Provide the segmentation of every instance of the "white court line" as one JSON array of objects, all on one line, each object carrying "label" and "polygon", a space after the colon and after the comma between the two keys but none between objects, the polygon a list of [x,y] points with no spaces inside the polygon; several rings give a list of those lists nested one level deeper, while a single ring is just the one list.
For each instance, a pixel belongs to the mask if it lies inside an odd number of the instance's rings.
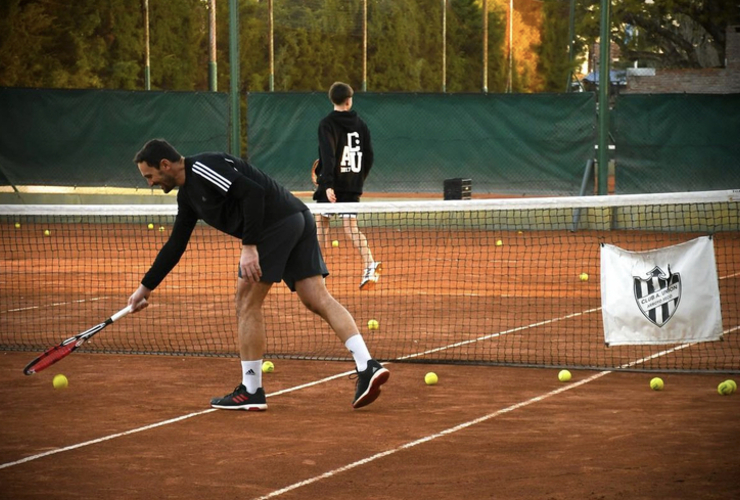
[{"label": "white court line", "polygon": [[72,304],[78,304],[87,302],[91,302],[108,299],[109,297],[103,296],[105,297],[97,297],[89,299],[82,299],[71,301],[65,302],[61,302],[49,304],[42,306],[33,306],[21,308],[5,310],[6,311],[0,311],[0,314],[3,314],[33,310],[48,309],[46,308],[65,306]]},{"label": "white court line", "polygon": [[[448,345],[413,354],[398,358],[400,360],[410,359],[455,348],[474,343],[502,336],[511,333],[554,323],[568,319],[588,314],[594,312],[600,311],[603,307],[597,307],[576,313],[572,313],[564,316],[522,326],[503,331]],[[720,280],[734,277],[740,275],[740,273],[736,273],[731,275],[718,277]],[[726,331],[722,334],[730,333],[740,328],[740,326],[737,326]]]},{"label": "white court line", "polygon": [[104,437],[49,451],[35,455],[29,456],[16,461],[0,464],[0,469],[3,469],[42,458],[48,456],[96,444],[120,437],[133,434],[180,421],[196,416],[215,411],[217,409],[211,409],[193,413],[157,423],[123,432],[109,435]]},{"label": "white court line", "polygon": [[[104,442],[110,440],[121,437],[134,434],[181,421],[194,417],[217,411],[214,407],[206,410],[200,411],[130,430],[110,435],[69,446],[26,457],[16,461],[0,464],[0,469],[3,469],[49,456]],[[289,388],[269,394],[265,397],[270,397],[277,396],[324,383],[339,378],[351,375],[356,372],[353,370],[334,375],[315,381]]]},{"label": "white court line", "polygon": [[[60,453],[96,444],[113,439],[141,432],[165,425],[174,423],[194,417],[217,411],[217,409],[212,408],[152,424],[142,427],[69,446],[26,457],[17,461],[0,464],[0,469],[6,468]],[[409,359],[414,357],[485,340],[520,331],[548,324],[589,313],[601,309],[597,308],[577,313],[508,330],[445,346],[413,355],[408,356],[398,359]],[[339,378],[351,375],[355,371],[347,371],[316,381],[296,386],[267,395],[267,397],[277,396],[324,383]]]},{"label": "white court line", "polygon": [[597,308],[589,309],[581,312],[569,314],[564,316],[530,324],[475,338],[440,347],[417,353],[397,358],[399,360],[403,360],[410,359],[466,345],[502,336],[507,334],[541,326],[580,316],[601,310],[601,306]]},{"label": "white court line", "polygon": [[[585,379],[554,390],[550,392],[510,406],[480,417],[444,430],[404,444],[392,449],[382,452],[291,485],[256,498],[253,500],[267,500],[319,481],[336,475],[385,457],[460,431],[472,426],[525,407],[594,381],[613,372],[614,371],[603,371],[595,374]],[[620,366],[620,368],[628,368],[655,358],[689,347],[696,343],[687,343]]]},{"label": "white court line", "polygon": [[521,402],[489,414],[444,430],[407,443],[392,449],[379,453],[308,479],[299,482],[256,498],[253,500],[265,500],[276,497],[302,487],[333,476],[399,452],[457,432],[472,426],[543,400],[560,393],[574,388],[597,379],[612,372],[600,372],[588,378],[526,401]]},{"label": "white court line", "polygon": [[[16,461],[0,464],[0,469],[3,469],[56,454],[100,443],[117,438],[145,431],[216,411],[215,408],[209,409],[174,418],[127,431],[106,436],[96,439],[26,457]],[[493,334],[487,335],[470,340],[449,345],[400,358],[398,359],[407,359],[461,346],[474,342],[478,342],[515,332],[548,324],[596,311],[601,308],[596,308],[568,315],[561,317],[507,330]],[[330,381],[339,378],[351,375],[355,371],[348,371],[319,380],[266,395],[268,397],[277,396]]]},{"label": "white court line", "polygon": [[[346,470],[350,469],[396,452],[451,433],[500,415],[542,400],[596,379],[613,372],[605,371],[586,379],[530,400],[515,405],[475,420],[470,423],[460,425],[419,441],[406,444],[401,447],[373,456],[302,482],[279,491],[283,493]],[[100,443],[120,437],[134,434],[216,411],[217,409],[212,408],[142,427],[65,447],[26,457],[16,461],[0,464],[0,470],[56,454]],[[496,337],[510,333],[563,320],[597,311],[602,308],[595,308],[553,319],[484,336],[475,339],[428,351],[427,353],[438,351]],[[310,387],[353,374],[355,370],[350,370],[315,381],[296,386],[269,394],[265,397],[277,396]],[[664,355],[692,346],[697,342],[681,345],[623,365],[619,368],[627,368]],[[739,325],[722,333],[729,333],[740,329]],[[267,496],[258,498],[271,498],[277,491]],[[417,355],[411,355],[400,359],[408,359]]]}]

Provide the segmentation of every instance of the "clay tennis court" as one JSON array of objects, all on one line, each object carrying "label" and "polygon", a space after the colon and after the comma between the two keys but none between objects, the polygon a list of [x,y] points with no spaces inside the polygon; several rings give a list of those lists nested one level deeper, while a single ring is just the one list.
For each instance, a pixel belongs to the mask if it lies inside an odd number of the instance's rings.
[{"label": "clay tennis court", "polygon": [[[226,391],[235,380],[235,360],[223,359],[74,354],[63,363],[71,384],[66,391],[53,391],[50,372],[28,378],[20,373],[28,355],[5,352],[0,359],[2,406],[0,418],[0,486],[3,499],[125,498],[129,499],[278,498],[290,499],[507,498],[525,499],[618,498],[729,499],[740,496],[740,458],[737,452],[739,395],[719,396],[714,387],[725,378],[719,375],[664,375],[666,389],[659,393],[648,389],[649,374],[577,371],[569,384],[558,383],[555,370],[477,366],[390,364],[392,375],[379,401],[361,410],[351,410],[352,384],[342,372],[351,369],[350,363],[279,360],[276,371],[265,378],[270,409],[263,413],[212,411],[207,406],[210,397]],[[441,376],[439,385],[426,387],[422,381],[425,371],[434,370]]]},{"label": "clay tennis court", "polygon": [[[359,411],[351,408],[354,385],[349,361],[284,359],[297,356],[331,359],[348,357],[340,343],[279,284],[266,308],[274,373],[264,376],[269,408],[264,414],[210,410],[209,398],[227,393],[238,383],[238,361],[232,357],[196,357],[182,353],[232,356],[236,339],[230,314],[238,249],[228,242],[213,250],[213,234],[197,235],[183,261],[156,293],[151,307],[104,330],[89,347],[105,353],[78,352],[36,376],[24,377],[22,367],[41,349],[89,327],[121,308],[167,235],[136,224],[107,230],[104,254],[93,252],[99,229],[44,224],[51,232],[25,222],[20,230],[4,224],[3,233],[14,235],[15,246],[5,248],[1,290],[3,339],[16,338],[20,345],[0,356],[0,498],[286,498],[547,498],[740,498],[739,426],[740,394],[717,395],[717,384],[732,376],[725,373],[631,372],[573,369],[573,381],[559,383],[556,366],[603,365],[685,369],[708,363],[717,370],[738,370],[737,279],[738,249],[736,235],[716,238],[723,310],[727,309],[725,342],[674,349],[670,346],[631,350],[606,348],[600,331],[598,251],[564,234],[533,232],[468,233],[452,240],[449,232],[424,231],[399,237],[380,228],[368,231],[386,268],[376,291],[358,293],[356,255],[338,232],[339,247],[327,252],[330,290],[353,312],[374,355],[380,359],[421,360],[427,363],[390,362],[391,378],[377,402]],[[50,379],[61,372],[71,380],[68,390],[53,390]],[[550,369],[450,363],[542,364]],[[441,377],[437,386],[425,386],[423,376],[433,370]],[[662,376],[666,390],[649,390],[650,377]],[[585,270],[593,277],[585,283],[572,278]],[[379,320],[380,330],[365,330],[370,318]],[[170,355],[119,354],[115,352],[162,352]],[[622,244],[643,245],[644,238],[634,238]],[[434,272],[418,276],[419,263]],[[496,255],[496,240],[504,241]]]}]

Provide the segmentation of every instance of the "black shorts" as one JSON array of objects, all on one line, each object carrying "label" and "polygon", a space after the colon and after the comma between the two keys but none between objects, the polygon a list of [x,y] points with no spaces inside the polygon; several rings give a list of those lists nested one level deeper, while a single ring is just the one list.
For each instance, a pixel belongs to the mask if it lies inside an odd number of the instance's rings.
[{"label": "black shorts", "polygon": [[[337,198],[337,203],[356,203],[360,201],[361,195],[354,193],[335,193]],[[345,218],[356,218],[358,213],[341,213],[337,214],[336,212],[326,211],[322,209],[320,213],[323,218],[330,218],[336,215]],[[326,196],[326,190],[317,190],[314,195],[314,199],[318,203],[331,203]]]},{"label": "black shorts", "polygon": [[[319,275],[325,277],[329,275],[318,242],[315,220],[309,209],[287,217],[265,229],[257,246],[262,274],[261,281],[276,283],[283,280],[291,290],[295,292],[295,283],[303,279]],[[241,269],[238,276],[241,277]]]},{"label": "black shorts", "polygon": [[[356,193],[339,193],[335,192],[336,198],[338,203],[353,202],[359,202],[361,195]],[[326,190],[322,189],[318,189],[314,192],[313,199],[318,203],[330,203],[326,195]]]}]

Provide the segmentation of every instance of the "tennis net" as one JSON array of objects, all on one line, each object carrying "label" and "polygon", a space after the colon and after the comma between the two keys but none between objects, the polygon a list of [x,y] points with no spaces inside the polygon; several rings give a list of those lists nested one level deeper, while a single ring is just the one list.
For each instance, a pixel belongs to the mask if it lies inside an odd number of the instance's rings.
[{"label": "tennis net", "polygon": [[[589,197],[363,203],[331,206],[331,211],[355,213],[376,260],[383,262],[383,275],[370,292],[358,289],[363,270],[359,254],[343,230],[341,218],[332,219],[329,239],[337,242],[323,249],[331,275],[326,279],[328,289],[354,316],[374,356],[383,360],[606,369],[706,371],[740,371],[740,190],[730,191]],[[92,326],[122,308],[168,237],[177,208],[172,205],[124,206],[120,205],[0,205],[2,279],[0,283],[0,349],[38,351]],[[605,345],[600,290],[600,245],[606,242],[627,250],[648,250],[681,243],[702,235],[711,235],[715,251],[723,329],[722,341],[672,345]],[[153,294],[149,309],[120,321],[82,347],[89,352],[221,356],[236,356],[237,340],[234,298],[240,241],[199,224],[180,263]],[[269,357],[348,360],[348,353],[322,320],[305,309],[283,283],[274,286],[265,305]],[[328,205],[310,205],[316,214]],[[371,319],[379,323],[376,329],[367,328]]]}]

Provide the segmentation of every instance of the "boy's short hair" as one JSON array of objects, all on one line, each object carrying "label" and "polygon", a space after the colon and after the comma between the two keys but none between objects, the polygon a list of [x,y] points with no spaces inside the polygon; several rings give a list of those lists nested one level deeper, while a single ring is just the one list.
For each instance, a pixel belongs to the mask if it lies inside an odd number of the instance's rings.
[{"label": "boy's short hair", "polygon": [[328,95],[330,99],[333,104],[338,105],[343,104],[348,99],[352,97],[354,92],[351,86],[345,83],[341,82],[336,82],[332,84],[329,90]]},{"label": "boy's short hair", "polygon": [[181,156],[177,150],[164,139],[152,139],[146,143],[138,153],[134,156],[134,163],[139,164],[137,163],[145,162],[150,166],[159,169],[161,160],[166,159],[172,162],[176,162],[180,160]]}]

